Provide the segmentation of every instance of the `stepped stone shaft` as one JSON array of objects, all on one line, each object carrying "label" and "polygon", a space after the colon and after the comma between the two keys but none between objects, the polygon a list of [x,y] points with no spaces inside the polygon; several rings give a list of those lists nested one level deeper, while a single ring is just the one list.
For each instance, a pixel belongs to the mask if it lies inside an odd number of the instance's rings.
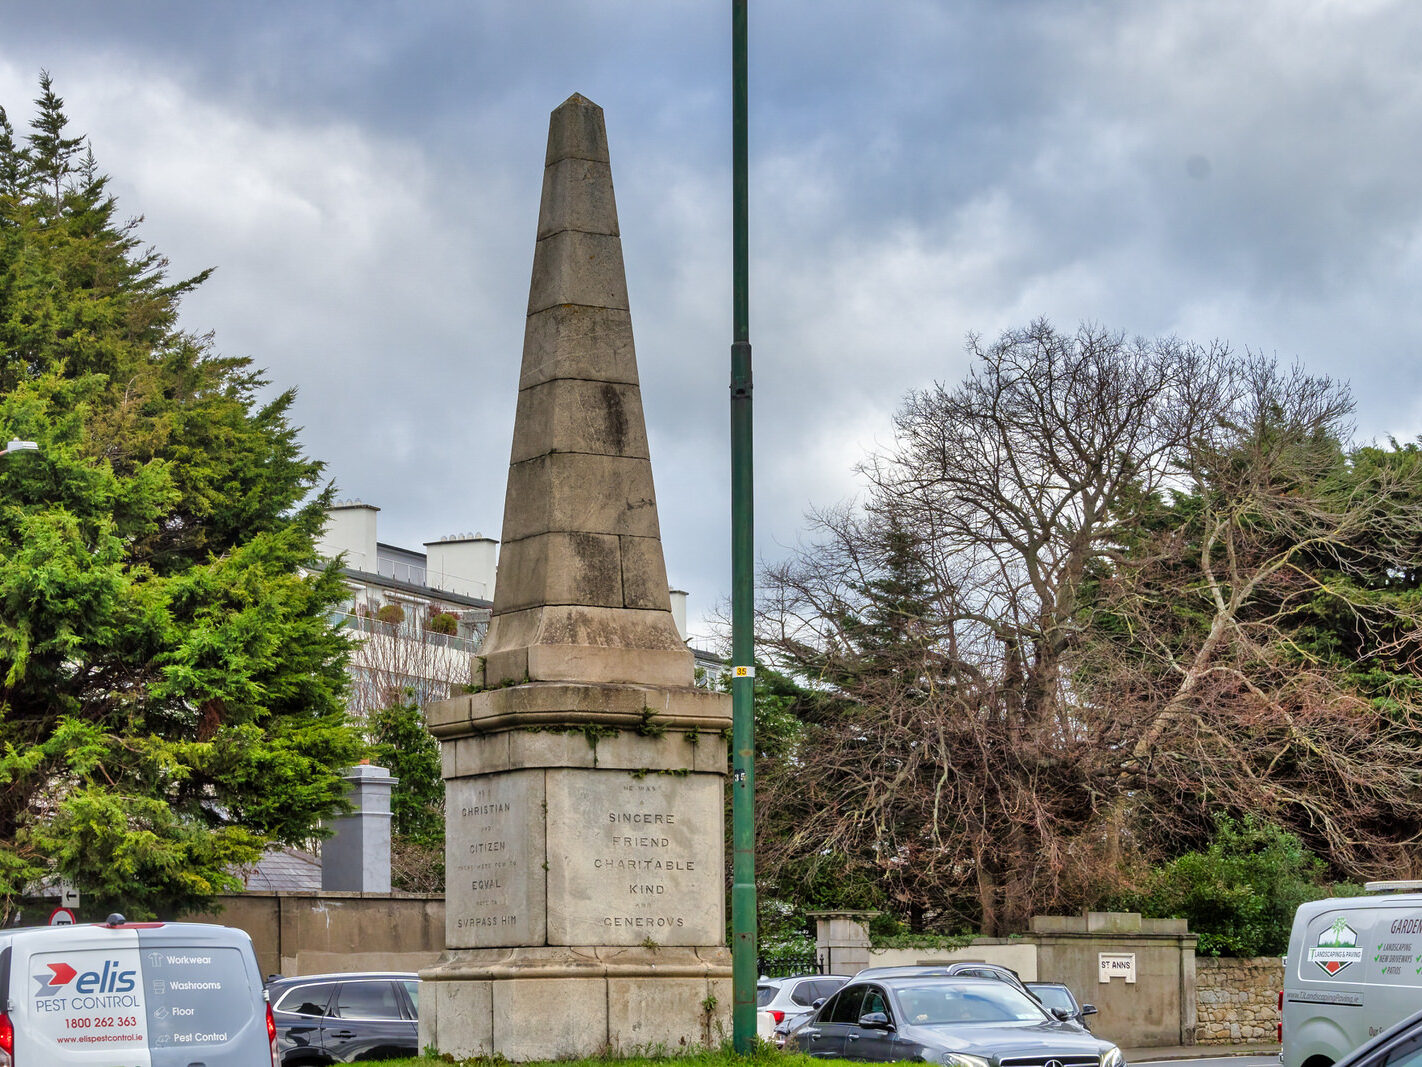
[{"label": "stepped stone shaft", "polygon": [[528,680],[689,685],[693,664],[672,619],[632,334],[614,193],[601,109],[576,94],[554,112],[548,143],[503,526],[500,568],[491,623],[484,651],[486,685]]}]

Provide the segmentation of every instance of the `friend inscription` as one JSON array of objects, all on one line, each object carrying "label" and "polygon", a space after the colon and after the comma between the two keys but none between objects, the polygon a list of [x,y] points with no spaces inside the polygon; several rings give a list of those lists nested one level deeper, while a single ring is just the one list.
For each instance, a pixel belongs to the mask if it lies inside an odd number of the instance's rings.
[{"label": "friend inscription", "polygon": [[702,834],[694,828],[720,825],[722,796],[719,779],[712,776],[647,775],[641,778],[570,768],[548,774],[549,837],[556,844],[549,857],[549,940],[564,944],[642,944],[650,940],[666,945],[714,944],[721,938],[721,835]]}]

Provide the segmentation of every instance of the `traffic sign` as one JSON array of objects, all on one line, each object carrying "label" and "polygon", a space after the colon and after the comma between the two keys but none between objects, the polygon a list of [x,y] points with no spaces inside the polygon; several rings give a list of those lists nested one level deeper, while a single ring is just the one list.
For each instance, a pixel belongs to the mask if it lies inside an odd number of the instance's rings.
[{"label": "traffic sign", "polygon": [[80,901],[80,895],[73,883],[66,880],[60,880],[57,884],[60,895],[60,903],[62,907],[70,909],[78,908]]},{"label": "traffic sign", "polygon": [[59,906],[52,911],[49,920],[49,925],[59,926],[62,925],[72,925],[76,924],[76,917],[74,912],[67,907]]}]

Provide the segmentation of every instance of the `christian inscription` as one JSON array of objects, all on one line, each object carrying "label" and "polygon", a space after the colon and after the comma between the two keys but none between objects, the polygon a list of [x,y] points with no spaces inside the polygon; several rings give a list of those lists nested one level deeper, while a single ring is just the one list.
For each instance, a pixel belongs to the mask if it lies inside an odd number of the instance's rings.
[{"label": "christian inscription", "polygon": [[624,774],[570,769],[549,774],[550,879],[549,920],[550,941],[567,944],[715,944],[720,941],[721,820],[719,782],[710,776],[647,775],[638,779]]},{"label": "christian inscription", "polygon": [[543,797],[541,772],[511,772],[451,780],[447,784],[447,853],[446,857],[447,943],[452,947],[502,946],[542,943],[544,930],[543,883]]}]

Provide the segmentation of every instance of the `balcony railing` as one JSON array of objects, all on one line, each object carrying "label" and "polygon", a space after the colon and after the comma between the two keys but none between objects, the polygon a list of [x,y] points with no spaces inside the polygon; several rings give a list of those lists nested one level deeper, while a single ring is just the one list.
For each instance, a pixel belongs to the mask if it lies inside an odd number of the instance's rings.
[{"label": "balcony railing", "polygon": [[422,586],[426,584],[426,567],[386,558],[382,558],[377,560],[377,572],[382,576],[400,581]]},{"label": "balcony railing", "polygon": [[332,610],[328,616],[334,625],[363,633],[396,637],[411,641],[423,642],[436,647],[443,647],[471,653],[475,652],[483,639],[473,640],[455,635],[439,633],[414,624],[408,618],[401,622],[384,622],[372,616]]}]

